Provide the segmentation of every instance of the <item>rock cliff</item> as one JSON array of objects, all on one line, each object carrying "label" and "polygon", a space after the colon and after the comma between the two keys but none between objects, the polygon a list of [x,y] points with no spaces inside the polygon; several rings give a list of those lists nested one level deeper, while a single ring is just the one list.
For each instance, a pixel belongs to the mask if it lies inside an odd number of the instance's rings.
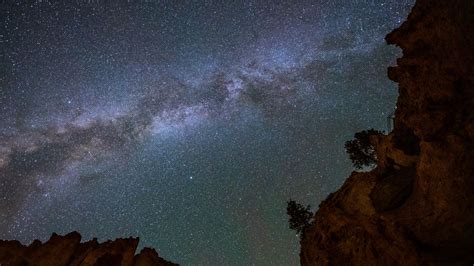
[{"label": "rock cliff", "polygon": [[472,265],[474,261],[474,65],[474,0],[418,0],[406,22],[386,37],[387,42],[401,47],[404,56],[397,60],[397,66],[389,68],[388,76],[399,84],[399,95],[393,131],[389,135],[373,137],[372,141],[377,151],[378,165],[372,172],[360,173],[354,172],[339,190],[322,202],[311,226],[307,228],[301,243],[301,265]]},{"label": "rock cliff", "polygon": [[139,241],[137,238],[118,239],[102,243],[98,243],[96,239],[81,243],[81,235],[75,231],[64,236],[60,236],[54,233],[47,242],[42,243],[38,240],[33,241],[29,246],[24,246],[19,242],[14,240],[10,241],[0,241],[0,265],[21,265],[56,266],[69,265],[73,266],[102,265],[141,266],[158,265],[168,266],[177,265],[160,258],[154,249],[144,248],[139,254],[134,255]]}]

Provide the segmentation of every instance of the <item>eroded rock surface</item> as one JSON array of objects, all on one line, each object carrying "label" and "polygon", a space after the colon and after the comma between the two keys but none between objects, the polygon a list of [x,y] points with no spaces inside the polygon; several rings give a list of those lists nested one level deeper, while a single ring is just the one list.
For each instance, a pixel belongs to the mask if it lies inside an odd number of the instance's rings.
[{"label": "eroded rock surface", "polygon": [[301,264],[309,265],[472,265],[474,261],[474,60],[474,0],[418,0],[406,22],[387,36],[387,42],[402,47],[403,57],[397,60],[397,66],[389,69],[389,77],[400,84],[394,130],[387,136],[377,136],[373,138],[379,160],[378,167],[369,173],[353,173],[339,190],[328,197],[320,206],[313,225],[307,229],[301,243]]},{"label": "eroded rock surface", "polygon": [[75,231],[64,236],[60,236],[54,233],[48,241],[44,243],[36,240],[28,246],[24,246],[19,242],[14,240],[10,241],[0,241],[0,265],[17,265],[60,266],[67,265],[76,266],[109,265],[134,266],[162,265],[165,266],[178,265],[160,258],[155,250],[150,248],[145,248],[137,255],[134,255],[139,241],[138,238],[128,238],[124,239],[120,238],[115,240],[102,243],[98,243],[96,239],[81,243],[81,235]]}]

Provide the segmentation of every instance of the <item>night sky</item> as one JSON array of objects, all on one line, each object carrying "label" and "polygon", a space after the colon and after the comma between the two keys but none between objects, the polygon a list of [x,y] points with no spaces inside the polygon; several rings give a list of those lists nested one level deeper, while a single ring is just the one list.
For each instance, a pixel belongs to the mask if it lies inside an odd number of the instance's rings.
[{"label": "night sky", "polygon": [[383,38],[406,18],[414,0],[226,1],[104,1],[12,1],[0,1],[0,239],[17,239],[27,244],[36,238],[47,240],[52,232],[66,233],[77,229],[86,240],[96,236],[100,240],[139,235],[142,246],[154,246],[164,258],[186,265],[297,265],[299,260],[298,236],[287,227],[286,202],[290,198],[315,207],[331,192],[337,189],[353,169],[343,146],[358,131],[370,128],[387,130],[386,117],[393,110],[397,94],[396,84],[388,80],[385,69],[400,55],[399,49],[386,45]]}]

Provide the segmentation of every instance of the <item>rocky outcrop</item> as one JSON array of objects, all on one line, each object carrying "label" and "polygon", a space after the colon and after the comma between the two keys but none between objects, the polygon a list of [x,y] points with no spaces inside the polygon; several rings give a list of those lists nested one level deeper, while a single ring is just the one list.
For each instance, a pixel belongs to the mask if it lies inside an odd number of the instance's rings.
[{"label": "rocky outcrop", "polygon": [[81,235],[75,231],[64,236],[60,236],[54,233],[47,242],[42,243],[38,240],[33,241],[29,246],[24,246],[19,242],[14,240],[10,241],[0,241],[0,265],[35,265],[56,266],[69,265],[73,266],[106,265],[136,266],[161,265],[165,266],[178,265],[160,258],[154,249],[144,248],[137,256],[135,253],[139,240],[138,238],[118,239],[102,243],[98,243],[96,239],[81,243]]},{"label": "rocky outcrop", "polygon": [[397,60],[397,66],[389,68],[389,78],[399,83],[399,94],[394,129],[388,136],[374,136],[372,140],[377,149],[378,165],[373,171],[365,173],[353,173],[339,190],[331,195],[323,202],[315,215],[313,224],[305,231],[301,244],[301,265],[473,265],[474,258],[474,0],[418,0],[405,23],[386,37],[387,43],[399,46],[403,51],[403,57]]}]

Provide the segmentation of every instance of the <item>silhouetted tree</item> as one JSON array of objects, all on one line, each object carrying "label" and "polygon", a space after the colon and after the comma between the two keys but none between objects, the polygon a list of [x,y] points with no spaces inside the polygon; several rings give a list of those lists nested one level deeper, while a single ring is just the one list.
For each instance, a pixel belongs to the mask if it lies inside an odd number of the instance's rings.
[{"label": "silhouetted tree", "polygon": [[365,166],[374,166],[377,162],[376,153],[374,148],[370,141],[370,136],[383,134],[383,132],[374,129],[370,129],[355,133],[354,139],[346,142],[345,147],[346,151],[349,155],[354,167],[357,169],[361,169]]},{"label": "silhouetted tree", "polygon": [[297,203],[293,200],[290,199],[287,203],[287,213],[289,216],[289,228],[296,231],[301,238],[305,229],[311,224],[311,220],[314,214],[310,210],[310,204],[305,207],[301,204]]}]

